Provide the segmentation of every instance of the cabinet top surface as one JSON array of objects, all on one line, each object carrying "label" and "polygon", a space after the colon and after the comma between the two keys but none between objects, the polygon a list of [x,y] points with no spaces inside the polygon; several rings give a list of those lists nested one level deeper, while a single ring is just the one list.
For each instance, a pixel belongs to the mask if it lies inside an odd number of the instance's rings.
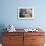
[{"label": "cabinet top surface", "polygon": [[[45,32],[41,30],[35,31],[27,31],[27,32],[23,29],[16,29],[16,31],[14,32],[9,32],[10,33],[12,33],[21,32],[19,33],[23,32],[28,33],[26,32],[33,33]],[[7,32],[6,30],[7,34],[8,32],[8,30]]]}]

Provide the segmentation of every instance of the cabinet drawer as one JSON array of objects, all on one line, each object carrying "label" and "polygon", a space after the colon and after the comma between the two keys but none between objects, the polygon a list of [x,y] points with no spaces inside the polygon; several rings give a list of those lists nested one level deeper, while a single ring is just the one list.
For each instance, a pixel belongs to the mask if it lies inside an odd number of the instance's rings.
[{"label": "cabinet drawer", "polygon": [[23,41],[23,36],[4,36],[3,39],[3,43],[7,43],[5,44],[17,42],[19,41],[19,42]]},{"label": "cabinet drawer", "polygon": [[4,32],[3,35],[6,36],[23,36],[23,32]]},{"label": "cabinet drawer", "polygon": [[20,35],[19,37],[17,36],[15,37],[8,37],[3,39],[3,46],[23,46],[23,39]]},{"label": "cabinet drawer", "polygon": [[30,35],[35,36],[42,36],[40,35],[44,36],[44,32],[26,32],[25,31],[24,36],[32,36]]},{"label": "cabinet drawer", "polygon": [[44,44],[32,44],[32,46],[44,46]]},{"label": "cabinet drawer", "polygon": [[15,43],[13,44],[2,44],[2,46],[23,46],[23,43],[18,43],[20,44],[16,43],[18,44]]},{"label": "cabinet drawer", "polygon": [[35,44],[43,44],[44,42],[44,36],[32,36],[32,43]]}]

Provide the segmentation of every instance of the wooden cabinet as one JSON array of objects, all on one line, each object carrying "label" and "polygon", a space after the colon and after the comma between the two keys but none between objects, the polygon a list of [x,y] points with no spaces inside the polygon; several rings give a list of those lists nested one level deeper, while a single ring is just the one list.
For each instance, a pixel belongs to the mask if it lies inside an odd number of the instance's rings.
[{"label": "wooden cabinet", "polygon": [[6,32],[2,34],[4,35],[3,38],[3,46],[23,46],[23,33],[21,32],[22,33],[16,32]]},{"label": "wooden cabinet", "polygon": [[24,34],[24,46],[44,46],[44,33],[42,32],[28,32],[30,33],[27,32],[25,33]]},{"label": "wooden cabinet", "polygon": [[44,41],[45,37],[44,38],[45,34],[44,36],[45,33],[43,32],[4,32],[3,35],[3,43],[2,41],[3,46],[44,46],[44,43],[45,39]]}]

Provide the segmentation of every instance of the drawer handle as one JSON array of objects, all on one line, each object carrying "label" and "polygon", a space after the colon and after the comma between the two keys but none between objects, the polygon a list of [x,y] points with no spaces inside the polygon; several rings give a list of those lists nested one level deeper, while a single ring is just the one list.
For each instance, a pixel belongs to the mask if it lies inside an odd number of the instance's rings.
[{"label": "drawer handle", "polygon": [[37,39],[33,39],[31,40],[35,40]]},{"label": "drawer handle", "polygon": [[11,40],[13,40],[13,38],[8,38]]},{"label": "drawer handle", "polygon": [[8,39],[13,40],[11,38]]}]

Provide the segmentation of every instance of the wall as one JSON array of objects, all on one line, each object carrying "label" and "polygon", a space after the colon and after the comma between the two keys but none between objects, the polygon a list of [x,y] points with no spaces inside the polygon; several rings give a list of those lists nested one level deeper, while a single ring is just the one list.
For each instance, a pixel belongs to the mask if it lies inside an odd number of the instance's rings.
[{"label": "wall", "polygon": [[[0,22],[0,26],[2,24],[6,26],[10,24],[12,24],[17,28],[24,28],[35,27],[39,27],[39,25],[44,28],[46,28],[46,20],[45,22],[46,18],[46,5],[45,7],[46,1],[44,0],[0,0],[1,4],[1,9]],[[34,9],[34,14],[35,18],[32,20],[21,20],[17,19],[17,8],[20,7],[33,7]]]},{"label": "wall", "polygon": [[[46,18],[46,5],[45,7],[46,1],[44,0],[1,0],[1,11],[0,20],[0,24],[4,24],[6,26],[10,24],[16,25],[14,26],[17,28],[25,28],[34,27],[38,27],[40,25],[42,27],[46,28],[46,20],[45,22]],[[17,19],[17,8],[20,7],[33,7],[34,9],[34,14],[35,18],[32,20],[21,20]]]}]

